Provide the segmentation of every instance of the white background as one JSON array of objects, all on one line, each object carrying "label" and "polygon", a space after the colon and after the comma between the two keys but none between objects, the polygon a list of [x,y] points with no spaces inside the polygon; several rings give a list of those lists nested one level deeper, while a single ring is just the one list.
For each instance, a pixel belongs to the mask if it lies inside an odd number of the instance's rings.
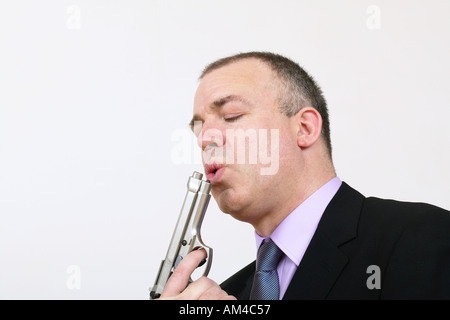
[{"label": "white background", "polygon": [[[160,261],[164,256],[185,194],[187,177],[194,171],[203,168],[192,160],[181,163],[176,155],[181,142],[178,134],[185,131],[192,114],[192,102],[199,74],[206,64],[224,56],[250,50],[273,51],[290,57],[310,72],[321,86],[329,104],[335,164],[339,177],[366,195],[432,203],[450,210],[449,186],[450,85],[450,0],[375,0],[319,1],[315,0],[241,1],[172,0],[122,1],[30,1],[0,0],[0,299],[147,299],[149,286],[153,284]],[[253,259],[255,254],[253,228],[221,213],[212,200],[202,231],[205,243],[215,248],[215,259],[210,276],[219,283]],[[80,272],[77,285],[72,284],[73,268]]]}]

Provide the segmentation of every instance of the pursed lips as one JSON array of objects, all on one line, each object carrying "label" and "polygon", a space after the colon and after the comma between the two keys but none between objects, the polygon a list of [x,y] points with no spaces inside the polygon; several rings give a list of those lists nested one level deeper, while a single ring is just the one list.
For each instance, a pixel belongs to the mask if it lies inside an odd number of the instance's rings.
[{"label": "pursed lips", "polygon": [[204,165],[206,176],[206,177],[213,185],[219,181],[223,173],[223,172],[226,167],[222,164],[218,163],[209,163],[211,164],[206,164]]}]

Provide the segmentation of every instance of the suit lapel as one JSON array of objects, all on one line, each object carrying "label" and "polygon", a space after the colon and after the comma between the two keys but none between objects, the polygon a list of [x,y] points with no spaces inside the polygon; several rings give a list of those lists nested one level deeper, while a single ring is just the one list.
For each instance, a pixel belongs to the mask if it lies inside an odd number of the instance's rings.
[{"label": "suit lapel", "polygon": [[319,231],[314,236],[283,298],[284,300],[299,299],[324,299],[338,276],[347,263],[348,258],[339,251],[329,240],[324,234]]},{"label": "suit lapel", "polygon": [[357,226],[363,202],[365,198],[355,190],[343,183],[323,214],[316,231],[294,276],[285,294],[283,299],[287,300],[296,299],[325,299],[342,271],[348,262],[348,257],[339,250],[340,245],[353,239],[356,237]]}]

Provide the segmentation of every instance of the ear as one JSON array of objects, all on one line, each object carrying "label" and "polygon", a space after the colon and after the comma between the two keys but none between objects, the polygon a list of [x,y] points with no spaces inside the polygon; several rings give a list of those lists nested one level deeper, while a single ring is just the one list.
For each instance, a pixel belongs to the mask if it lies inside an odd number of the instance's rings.
[{"label": "ear", "polygon": [[307,148],[313,145],[319,138],[321,134],[322,128],[322,118],[319,112],[315,109],[311,107],[303,108],[295,115],[297,124],[297,145],[301,148]]}]

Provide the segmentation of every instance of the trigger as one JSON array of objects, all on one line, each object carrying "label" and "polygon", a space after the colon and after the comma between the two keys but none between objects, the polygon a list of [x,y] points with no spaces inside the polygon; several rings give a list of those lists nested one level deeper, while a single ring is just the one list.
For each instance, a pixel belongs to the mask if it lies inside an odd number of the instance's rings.
[{"label": "trigger", "polygon": [[206,263],[207,259],[203,259],[199,264],[197,267],[198,268],[202,266]]}]

